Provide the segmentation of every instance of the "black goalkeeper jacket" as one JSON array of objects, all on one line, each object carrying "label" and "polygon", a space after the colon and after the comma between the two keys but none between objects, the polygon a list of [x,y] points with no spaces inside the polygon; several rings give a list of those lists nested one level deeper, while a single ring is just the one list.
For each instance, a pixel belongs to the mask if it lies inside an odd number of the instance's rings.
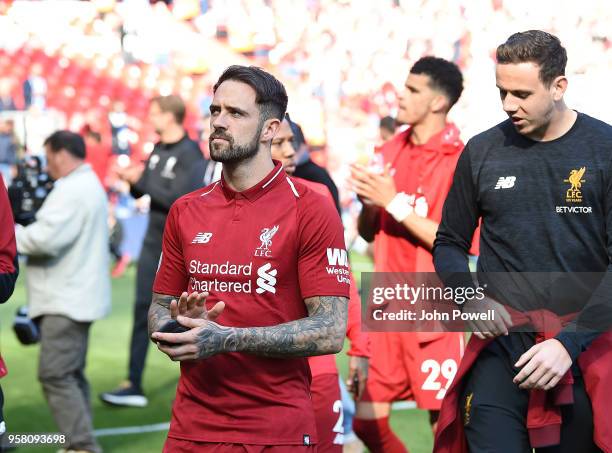
[{"label": "black goalkeeper jacket", "polygon": [[[517,133],[509,119],[470,139],[458,162],[452,186],[446,200],[433,252],[436,270],[445,281],[452,281],[455,274],[468,272],[466,257],[474,231],[481,220],[480,254],[477,266],[479,276],[491,272],[524,272],[561,273],[567,278],[549,279],[548,295],[561,298],[570,292],[561,289],[573,281],[580,285],[580,276],[567,273],[596,272],[604,277],[582,302],[574,300],[574,311],[582,311],[577,320],[566,327],[556,338],[563,343],[574,361],[598,334],[584,331],[602,331],[612,326],[612,126],[579,112],[576,122],[566,134],[552,141],[536,142]],[[576,332],[577,324],[587,329]],[[526,288],[517,288],[519,294]]]},{"label": "black goalkeeper jacket", "polygon": [[151,199],[149,224],[145,241],[160,248],[166,217],[172,204],[181,196],[202,187],[204,183],[204,175],[207,162],[202,153],[198,144],[186,135],[176,143],[157,143],[147,160],[144,172],[138,182],[131,187],[131,193],[136,199],[148,193]]}]

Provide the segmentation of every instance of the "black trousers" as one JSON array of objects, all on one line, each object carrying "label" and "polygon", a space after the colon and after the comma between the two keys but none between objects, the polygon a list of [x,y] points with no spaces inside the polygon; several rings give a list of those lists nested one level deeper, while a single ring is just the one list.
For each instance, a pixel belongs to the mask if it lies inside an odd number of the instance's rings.
[{"label": "black trousers", "polygon": [[[520,369],[514,369],[512,359],[501,350],[489,347],[482,352],[467,378],[461,397],[461,410],[467,442],[471,453],[531,453],[526,423],[529,394],[527,390],[521,390],[512,380]],[[535,453],[595,453],[602,452],[593,443],[593,416],[590,402],[581,376],[575,376],[573,405],[562,406],[563,424],[561,430],[561,445],[536,449]]]},{"label": "black trousers", "polygon": [[152,298],[152,290],[155,277],[161,252],[161,238],[147,236],[143,244],[137,267],[136,294],[134,309],[134,320],[131,338],[129,364],[129,378],[130,382],[140,389],[142,388],[142,378],[148,349],[150,341],[148,335],[148,312]]}]

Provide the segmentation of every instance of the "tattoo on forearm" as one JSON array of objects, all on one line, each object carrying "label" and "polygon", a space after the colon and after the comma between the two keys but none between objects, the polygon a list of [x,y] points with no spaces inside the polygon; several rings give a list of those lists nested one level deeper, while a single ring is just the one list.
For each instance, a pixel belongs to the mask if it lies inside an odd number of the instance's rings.
[{"label": "tattoo on forearm", "polygon": [[197,342],[200,357],[205,358],[221,352],[231,352],[236,351],[232,343],[233,333],[236,329],[228,327],[221,326],[213,322],[209,322],[206,327],[199,332]]},{"label": "tattoo on forearm", "polygon": [[221,352],[245,352],[268,357],[300,357],[329,354],[337,352],[341,347],[346,330],[347,308],[348,300],[342,297],[323,296],[310,298],[305,300],[309,313],[309,317],[271,327],[233,328],[224,327],[211,322],[200,332],[199,337],[200,357],[206,357]]},{"label": "tattoo on forearm", "polygon": [[169,309],[171,301],[175,299],[173,296],[169,296],[156,293],[153,293],[152,302],[149,309],[148,318],[148,325],[149,337],[171,318]]}]

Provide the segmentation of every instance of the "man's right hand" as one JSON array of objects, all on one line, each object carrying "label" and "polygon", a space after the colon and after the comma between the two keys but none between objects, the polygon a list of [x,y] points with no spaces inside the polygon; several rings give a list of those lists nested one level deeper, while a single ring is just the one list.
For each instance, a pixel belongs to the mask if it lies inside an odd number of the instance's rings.
[{"label": "man's right hand", "polygon": [[473,299],[464,303],[463,313],[482,313],[486,314],[493,313],[493,319],[479,320],[473,320],[465,321],[467,325],[477,338],[484,339],[488,339],[503,335],[508,335],[508,329],[513,325],[510,315],[503,305],[488,297],[483,298],[485,299],[479,300]]},{"label": "man's right hand", "polygon": [[151,336],[152,340],[157,344],[159,350],[166,354],[172,361],[180,361],[204,359],[220,353],[231,352],[232,342],[226,340],[234,333],[232,328],[225,327],[205,319],[196,319],[180,316],[177,320],[181,325],[190,330],[180,333],[173,333],[153,332]]},{"label": "man's right hand", "polygon": [[349,392],[353,394],[355,400],[359,400],[361,397],[366,386],[369,368],[369,358],[357,356],[350,356],[349,361],[349,375],[346,384]]},{"label": "man's right hand", "polygon": [[375,208],[377,209],[373,201],[368,198],[359,190],[358,191],[357,185],[361,184],[368,176],[366,168],[362,165],[358,164],[352,164],[350,168],[351,172],[351,175],[347,182],[349,189],[354,191],[356,193],[358,200],[362,203],[364,210],[368,207]]},{"label": "man's right hand", "polygon": [[175,299],[170,302],[170,312],[172,319],[177,319],[178,315],[194,319],[203,319],[211,321],[215,321],[225,308],[225,303],[220,301],[215,304],[212,309],[208,310],[207,311],[205,303],[209,293],[205,292],[200,293],[196,292],[189,294],[187,292],[183,292],[178,301]]},{"label": "man's right hand", "polygon": [[141,177],[144,171],[144,167],[142,165],[132,164],[130,166],[124,167],[117,166],[115,169],[118,177],[122,180],[127,182],[131,185],[136,184]]}]

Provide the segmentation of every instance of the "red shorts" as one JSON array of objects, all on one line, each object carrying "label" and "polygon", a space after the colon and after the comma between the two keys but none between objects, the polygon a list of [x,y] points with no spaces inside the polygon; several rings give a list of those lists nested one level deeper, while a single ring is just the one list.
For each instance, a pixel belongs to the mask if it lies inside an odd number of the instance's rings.
[{"label": "red shorts", "polygon": [[366,389],[362,397],[362,401],[375,402],[391,402],[405,400],[414,400],[419,408],[431,410],[440,410],[442,400],[456,373],[464,350],[464,334],[460,332],[454,333],[391,332],[387,333],[378,333],[370,332],[371,353],[369,373]]},{"label": "red shorts", "polygon": [[163,453],[199,453],[203,452],[208,453],[298,453],[313,453],[317,451],[314,445],[309,446],[293,445],[275,445],[269,446],[263,445],[201,442],[172,438],[168,437],[163,448]]},{"label": "red shorts", "polygon": [[339,379],[337,374],[321,374],[313,377],[311,385],[311,392],[318,437],[317,452],[322,453],[342,453],[344,440],[343,413],[339,384]]}]

